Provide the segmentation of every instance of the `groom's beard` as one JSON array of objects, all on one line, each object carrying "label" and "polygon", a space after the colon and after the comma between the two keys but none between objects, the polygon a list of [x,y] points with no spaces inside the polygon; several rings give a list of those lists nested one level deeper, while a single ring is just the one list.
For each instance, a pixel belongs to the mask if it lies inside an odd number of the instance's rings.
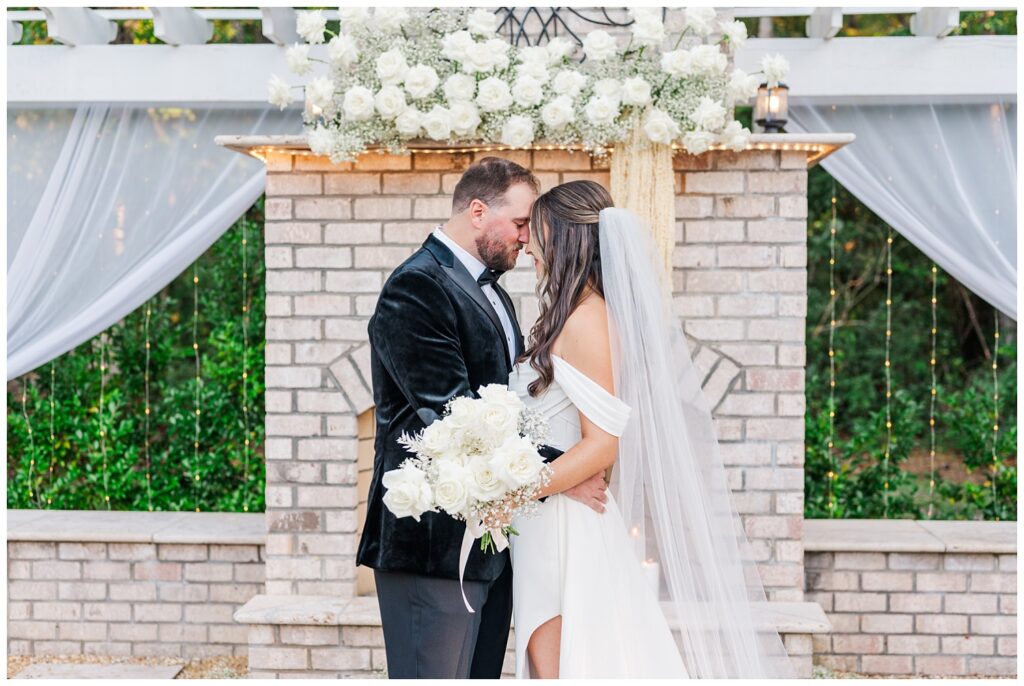
[{"label": "groom's beard", "polygon": [[492,270],[504,272],[514,269],[521,244],[517,242],[510,248],[496,240],[489,241],[482,237],[477,237],[476,246],[484,265]]}]

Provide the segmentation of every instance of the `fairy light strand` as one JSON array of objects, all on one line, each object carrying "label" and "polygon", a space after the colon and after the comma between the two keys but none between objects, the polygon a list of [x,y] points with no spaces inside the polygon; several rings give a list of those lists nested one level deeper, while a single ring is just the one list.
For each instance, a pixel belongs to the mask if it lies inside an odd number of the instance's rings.
[{"label": "fairy light strand", "polygon": [[243,453],[243,489],[244,495],[243,510],[248,513],[249,507],[249,483],[248,462],[251,436],[250,431],[247,384],[248,376],[248,342],[249,308],[247,260],[247,222],[243,218],[242,225],[241,254],[242,258],[242,323],[243,345],[242,398],[243,426],[244,430]]},{"label": "fairy light strand", "polygon": [[883,470],[884,485],[883,496],[883,509],[884,517],[888,518],[889,496],[889,462],[892,445],[892,425],[891,398],[892,394],[890,349],[892,330],[892,252],[893,236],[892,227],[889,225],[886,247],[886,302],[885,359],[884,363],[885,373],[885,391],[886,439]]},{"label": "fairy light strand", "polygon": [[933,262],[931,267],[932,285],[931,302],[930,357],[930,364],[931,380],[929,406],[929,432],[930,436],[929,461],[929,491],[927,516],[929,520],[933,517],[934,505],[936,437],[937,370],[937,349],[936,345],[937,325],[937,266]]},{"label": "fairy light strand", "polygon": [[150,335],[151,305],[147,302],[145,312],[144,326],[145,348],[144,384],[145,399],[144,418],[144,451],[146,463],[146,483],[148,510],[153,512],[151,459],[150,452],[150,422],[152,413],[150,399],[150,352],[151,346]]},{"label": "fairy light strand", "polygon": [[[997,509],[997,490],[996,481],[998,474],[999,461],[998,457],[997,444],[999,429],[999,402],[998,367],[998,346],[1000,341],[999,320],[999,310],[993,310],[994,324],[994,333],[992,370],[993,388],[993,416],[991,452],[992,456],[992,474],[990,480],[992,491],[993,509]],[[994,519],[998,522],[1000,518],[997,512]]]},{"label": "fairy light strand", "polygon": [[49,468],[49,486],[46,500],[48,506],[52,504],[52,495],[54,487],[54,470],[56,458],[55,415],[55,371],[56,359],[50,363],[50,391],[49,396],[50,418],[50,436],[51,458]]},{"label": "fairy light strand", "polygon": [[23,416],[29,441],[30,463],[27,476],[28,486],[28,498],[31,502],[35,497],[34,481],[35,479],[35,453],[34,438],[30,421],[27,410],[27,390],[29,382],[27,375],[22,378],[21,395],[21,403]]},{"label": "fairy light strand", "polygon": [[198,296],[198,288],[199,280],[198,262],[193,264],[193,298],[194,302],[192,334],[195,363],[194,426],[194,449],[192,473],[191,478],[194,508],[196,512],[201,512],[198,500],[198,484],[200,477],[198,470],[199,456],[200,406],[200,390],[201,386],[200,365],[200,357],[198,347],[198,317],[199,313]]},{"label": "fairy light strand", "polygon": [[102,457],[102,474],[104,490],[104,501],[107,509],[111,510],[108,480],[107,463],[106,438],[106,432],[103,421],[105,397],[106,348],[104,334],[100,333],[100,397],[98,417],[99,424],[100,446]]},{"label": "fairy light strand", "polygon": [[835,401],[836,376],[834,338],[836,323],[835,252],[837,229],[837,199],[834,179],[833,182],[831,205],[829,277],[829,319],[828,355],[829,361],[829,417],[827,446],[830,466],[827,482],[828,509],[830,518],[835,516],[836,505],[833,486],[837,476],[837,468],[834,451],[836,406]]}]

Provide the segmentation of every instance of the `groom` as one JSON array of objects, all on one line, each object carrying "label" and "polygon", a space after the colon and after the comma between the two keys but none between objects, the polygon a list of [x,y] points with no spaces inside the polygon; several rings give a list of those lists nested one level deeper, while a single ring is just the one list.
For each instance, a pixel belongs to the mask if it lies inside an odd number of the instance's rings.
[{"label": "groom", "polygon": [[[404,433],[416,433],[438,418],[450,397],[474,394],[482,385],[508,383],[508,375],[524,346],[512,301],[496,280],[513,267],[522,248],[529,240],[530,211],[540,187],[532,172],[506,159],[485,157],[468,168],[454,189],[451,219],[434,229],[421,248],[395,270],[383,287],[369,325],[372,380],[377,422],[374,469],[368,496],[366,520],[357,555],[357,564],[373,568],[384,634],[389,678],[500,678],[512,613],[512,568],[509,552],[483,553],[474,545],[465,570],[464,592],[475,613],[469,613],[463,603],[458,578],[458,562],[465,524],[443,513],[426,512],[418,523],[411,518],[396,518],[383,504],[382,476],[410,456],[396,440]],[[598,474],[564,493],[600,511],[605,498],[603,474]],[[559,451],[550,448],[546,457],[557,457]]]}]

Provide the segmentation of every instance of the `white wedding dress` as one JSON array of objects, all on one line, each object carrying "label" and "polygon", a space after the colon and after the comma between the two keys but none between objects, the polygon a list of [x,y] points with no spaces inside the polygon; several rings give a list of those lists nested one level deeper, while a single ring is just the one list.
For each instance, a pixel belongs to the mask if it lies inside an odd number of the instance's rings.
[{"label": "white wedding dress", "polygon": [[[619,509],[610,494],[603,514],[560,493],[548,497],[532,515],[517,518],[513,523],[520,535],[511,537],[516,678],[532,678],[526,647],[534,630],[557,615],[562,615],[559,678],[686,678],[688,674],[649,577],[651,570],[642,567]],[[560,357],[553,356],[554,382],[536,398],[530,397],[527,387],[538,375],[527,363],[518,364],[510,375],[509,388],[517,393],[527,406],[539,411],[550,425],[549,445],[565,451],[581,440],[580,412],[608,433],[621,436],[632,409]]]}]

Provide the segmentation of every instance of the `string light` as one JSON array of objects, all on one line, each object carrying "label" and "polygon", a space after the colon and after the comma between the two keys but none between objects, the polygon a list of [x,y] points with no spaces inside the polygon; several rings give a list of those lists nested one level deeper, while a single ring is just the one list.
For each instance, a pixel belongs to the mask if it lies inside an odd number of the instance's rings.
[{"label": "string light", "polygon": [[249,421],[247,384],[248,374],[248,336],[249,312],[247,258],[247,222],[243,218],[242,227],[241,254],[242,258],[242,321],[243,343],[242,402],[244,436],[243,449],[243,485],[244,497],[243,510],[248,513],[249,493],[249,485],[248,462],[251,435]]},{"label": "string light", "polygon": [[104,501],[107,509],[110,510],[110,499],[108,486],[107,463],[106,440],[106,433],[103,421],[103,417],[105,389],[105,372],[106,368],[105,359],[106,350],[104,333],[100,333],[100,397],[98,419],[99,423],[100,445],[102,456],[102,473],[104,488]]},{"label": "string light", "polygon": [[151,316],[151,307],[149,303],[146,304],[144,323],[145,351],[144,384],[145,390],[144,429],[144,450],[146,462],[146,481],[148,510],[153,511],[151,480],[150,433],[151,408],[150,399],[150,351],[151,345],[149,329]]},{"label": "string light", "polygon": [[195,370],[196,376],[195,380],[194,411],[194,445],[193,468],[191,476],[193,499],[196,513],[200,511],[198,500],[198,483],[200,476],[198,470],[199,454],[200,406],[200,391],[202,382],[200,374],[200,359],[198,347],[198,285],[199,281],[197,260],[193,265],[193,297],[194,301],[192,335],[193,341],[192,345],[195,359]]},{"label": "string light", "polygon": [[892,424],[891,401],[892,392],[890,347],[892,330],[892,254],[893,235],[892,227],[889,225],[886,247],[886,302],[885,359],[884,363],[885,379],[885,392],[886,440],[884,456],[883,476],[884,480],[883,500],[884,518],[888,517],[889,493],[889,461],[892,444]]},{"label": "string light", "polygon": [[51,459],[49,467],[49,487],[47,497],[47,505],[52,505],[52,500],[54,472],[56,449],[55,433],[54,429],[55,421],[55,371],[56,359],[51,361],[50,370],[50,380],[51,384],[49,396],[50,416],[50,429]]},{"label": "string light", "polygon": [[30,464],[27,477],[28,485],[28,497],[31,501],[35,496],[33,484],[35,477],[35,459],[34,439],[30,420],[27,411],[27,389],[29,381],[28,376],[24,376],[22,383],[22,388],[21,401],[23,416],[27,430],[30,448]]},{"label": "string light", "polygon": [[827,446],[830,468],[828,473],[827,488],[829,518],[834,517],[836,506],[833,485],[837,477],[837,468],[834,449],[836,404],[835,399],[836,382],[834,337],[836,324],[835,251],[837,231],[837,201],[835,183],[833,179],[831,203],[829,277],[829,330],[828,347],[829,369],[829,417]]},{"label": "string light", "polygon": [[929,472],[929,499],[927,516],[930,520],[933,515],[933,499],[935,483],[936,410],[937,392],[937,376],[936,372],[937,356],[936,340],[937,328],[937,266],[932,262],[931,271],[932,279],[931,312],[932,325],[930,333],[931,337],[930,369],[931,373],[929,420],[930,443],[929,456],[930,467]]},{"label": "string light", "polygon": [[[999,464],[997,446],[999,427],[999,397],[998,374],[998,348],[1000,336],[999,325],[999,310],[993,310],[994,322],[994,333],[992,370],[993,386],[993,418],[992,441],[992,475],[990,480],[992,491],[993,509],[997,509],[997,489],[996,482]],[[997,512],[994,519],[999,522],[1000,518]]]}]

